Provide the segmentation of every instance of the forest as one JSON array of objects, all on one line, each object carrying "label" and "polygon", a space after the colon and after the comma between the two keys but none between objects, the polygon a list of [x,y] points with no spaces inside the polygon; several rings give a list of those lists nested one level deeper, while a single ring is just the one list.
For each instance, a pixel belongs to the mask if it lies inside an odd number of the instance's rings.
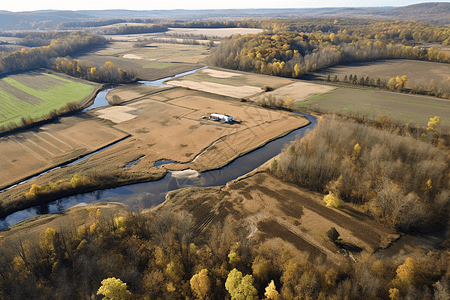
[{"label": "forest", "polygon": [[157,214],[133,213],[126,216],[102,215],[101,211],[95,207],[89,207],[90,222],[77,228],[73,226],[65,229],[49,227],[41,236],[2,245],[0,259],[0,298],[9,299],[101,299],[103,295],[119,295],[117,299],[340,299],[445,299],[449,298],[450,259],[448,250],[435,251],[418,261],[410,257],[400,264],[378,259],[374,255],[363,253],[347,263],[339,265],[321,258],[309,259],[307,253],[299,253],[280,243],[252,245],[246,237],[248,233],[238,221],[228,218],[223,223],[214,225],[206,232],[200,233],[192,216],[183,211],[176,213],[160,210]]}]

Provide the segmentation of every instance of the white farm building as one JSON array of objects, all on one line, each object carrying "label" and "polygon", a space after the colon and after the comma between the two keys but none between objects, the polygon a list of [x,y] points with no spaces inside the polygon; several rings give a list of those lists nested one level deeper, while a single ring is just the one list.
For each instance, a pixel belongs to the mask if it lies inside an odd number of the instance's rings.
[{"label": "white farm building", "polygon": [[233,121],[233,117],[231,116],[225,115],[214,113],[210,115],[210,120],[217,121],[222,121],[227,123],[231,123]]}]

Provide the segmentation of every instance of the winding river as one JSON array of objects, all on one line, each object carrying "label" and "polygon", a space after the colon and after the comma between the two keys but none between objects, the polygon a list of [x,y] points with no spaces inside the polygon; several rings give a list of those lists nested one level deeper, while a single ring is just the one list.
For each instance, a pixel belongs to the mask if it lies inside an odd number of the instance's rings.
[{"label": "winding river", "polygon": [[[157,205],[163,202],[168,192],[182,187],[191,186],[203,187],[224,185],[228,182],[251,171],[276,155],[279,154],[285,145],[302,135],[308,130],[314,128],[317,123],[317,119],[313,116],[297,112],[304,115],[311,123],[304,127],[291,132],[285,136],[270,142],[264,146],[236,159],[225,167],[217,170],[208,171],[198,174],[192,171],[192,176],[179,176],[180,172],[168,172],[164,178],[157,181],[135,184],[73,196],[67,197],[48,203],[43,204],[20,211],[11,214],[4,219],[0,221],[0,230],[13,225],[25,219],[39,215],[53,213],[57,213],[74,206],[84,203],[89,204],[99,202],[120,202],[125,204],[131,208],[149,208]],[[89,109],[108,105],[105,98],[106,94],[111,90],[106,90],[99,93],[94,103]],[[200,69],[179,74],[175,76],[154,81],[144,82],[140,83],[150,85],[162,85],[163,81],[194,73]]]}]

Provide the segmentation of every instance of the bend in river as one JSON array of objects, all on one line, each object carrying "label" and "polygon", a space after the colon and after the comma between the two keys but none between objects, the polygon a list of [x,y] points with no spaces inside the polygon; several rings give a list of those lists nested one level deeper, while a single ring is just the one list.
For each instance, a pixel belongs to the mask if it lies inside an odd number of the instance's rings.
[{"label": "bend in river", "polygon": [[[182,187],[191,186],[205,187],[210,186],[220,186],[253,170],[271,158],[279,154],[285,145],[302,135],[308,130],[313,129],[317,123],[316,117],[301,113],[312,123],[266,144],[266,145],[236,159],[229,164],[222,168],[201,173],[194,173],[189,176],[177,176],[177,172],[168,172],[165,177],[161,180],[125,186],[62,198],[52,202],[43,204],[20,211],[14,213],[1,220],[0,229],[8,227],[28,218],[44,214],[60,212],[64,210],[83,203],[89,204],[99,202],[122,202],[130,207],[149,208],[157,205],[163,202],[168,192]],[[177,77],[189,74],[201,69],[183,73],[176,76]],[[169,80],[166,78],[158,81]]]}]

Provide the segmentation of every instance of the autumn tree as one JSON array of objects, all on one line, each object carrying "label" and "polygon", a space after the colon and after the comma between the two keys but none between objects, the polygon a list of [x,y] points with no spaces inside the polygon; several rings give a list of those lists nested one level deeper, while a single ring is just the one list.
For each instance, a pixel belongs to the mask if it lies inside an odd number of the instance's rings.
[{"label": "autumn tree", "polygon": [[254,280],[252,275],[247,275],[243,277],[242,273],[235,268],[229,273],[229,274],[225,283],[225,288],[230,294],[233,300],[257,300],[257,291],[253,285]]},{"label": "autumn tree", "polygon": [[197,297],[199,299],[206,299],[208,294],[210,290],[210,286],[211,286],[209,277],[208,276],[208,271],[207,269],[203,269],[197,274],[196,274],[191,278],[190,283],[191,288],[194,293]]},{"label": "autumn tree", "polygon": [[104,300],[123,300],[127,299],[131,296],[131,292],[127,290],[127,284],[123,282],[119,279],[112,277],[113,278],[108,278],[101,281],[102,286],[98,289],[97,294],[98,295],[104,295]]}]

